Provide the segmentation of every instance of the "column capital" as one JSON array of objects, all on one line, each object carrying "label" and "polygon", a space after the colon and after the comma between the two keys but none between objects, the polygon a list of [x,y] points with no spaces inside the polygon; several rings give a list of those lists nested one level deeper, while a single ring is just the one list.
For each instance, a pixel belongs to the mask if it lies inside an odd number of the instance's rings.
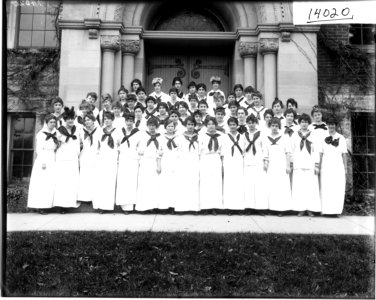
[{"label": "column capital", "polygon": [[259,41],[259,52],[263,54],[268,53],[276,53],[278,50],[279,45],[278,40],[278,38],[260,38]]},{"label": "column capital", "polygon": [[243,57],[256,57],[258,50],[258,42],[245,42],[241,41],[239,44],[239,48],[240,56]]},{"label": "column capital", "polygon": [[124,55],[124,53],[126,53],[135,55],[139,52],[140,48],[140,41],[138,40],[134,40],[129,39],[125,40],[121,40],[121,49]]},{"label": "column capital", "polygon": [[101,48],[105,50],[111,50],[116,51],[120,50],[121,46],[120,45],[120,36],[118,35],[101,35],[100,38],[101,44]]}]

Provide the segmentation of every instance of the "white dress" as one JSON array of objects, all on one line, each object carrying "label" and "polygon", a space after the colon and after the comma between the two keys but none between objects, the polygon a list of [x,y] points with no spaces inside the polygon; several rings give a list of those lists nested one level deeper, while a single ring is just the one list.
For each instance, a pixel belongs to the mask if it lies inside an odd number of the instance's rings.
[{"label": "white dress", "polygon": [[196,133],[192,138],[184,134],[180,136],[179,147],[179,159],[177,167],[179,182],[178,197],[175,198],[175,211],[199,211],[200,207],[199,194],[199,177],[200,173],[199,168],[199,151],[198,136]]},{"label": "white dress", "polygon": [[[51,208],[53,204],[53,200],[55,187],[55,151],[57,146],[52,137],[49,138],[44,132],[48,134],[52,134],[56,136],[57,134],[55,129],[50,133],[46,126],[40,131],[39,131],[36,137],[36,152],[37,156],[33,166],[29,185],[28,200],[27,206],[31,208]],[[46,164],[46,168],[42,169],[42,164]]]},{"label": "white dress", "polygon": [[139,120],[135,119],[135,128],[138,128],[141,132],[145,132],[147,129],[147,121],[143,116],[143,118]]},{"label": "white dress", "polygon": [[153,209],[158,208],[160,199],[160,195],[163,193],[160,190],[160,176],[157,172],[157,158],[161,158],[162,152],[162,143],[160,134],[157,134],[156,143],[153,141],[149,142],[151,138],[148,132],[144,132],[141,138],[140,148],[139,152],[143,153],[140,158],[138,181],[137,199],[136,210],[141,211],[149,210]]},{"label": "white dress", "polygon": [[320,152],[323,152],[321,167],[321,194],[322,214],[341,214],[343,209],[344,204],[345,188],[346,184],[345,169],[343,161],[342,154],[347,153],[346,139],[340,134],[336,132],[333,139],[335,142],[338,138],[338,144],[336,147],[324,141],[322,143],[322,148]]},{"label": "white dress", "polygon": [[160,199],[158,207],[160,209],[167,209],[171,207],[174,207],[176,200],[181,192],[179,189],[179,182],[180,180],[178,171],[179,153],[179,138],[175,135],[171,137],[166,136],[166,134],[162,134],[160,139],[161,141],[161,146],[163,153],[161,160],[160,188],[161,191],[163,191],[163,195]]},{"label": "white dress", "polygon": [[107,132],[105,128],[102,128],[100,131],[101,138],[99,142],[99,151],[97,159],[98,160],[97,169],[95,180],[93,187],[94,191],[93,204],[93,209],[110,210],[114,210],[116,184],[118,161],[118,152],[116,140],[116,128],[114,128],[110,131],[113,142],[113,146],[108,144],[110,140],[111,142],[110,136],[104,136]]},{"label": "white dress", "polygon": [[166,103],[170,100],[170,96],[167,94],[163,92],[162,92],[158,95],[157,96],[156,92],[153,92],[148,95],[151,96],[158,100],[159,99],[162,101],[160,102],[164,102]]},{"label": "white dress", "polygon": [[119,117],[115,117],[114,121],[113,122],[112,126],[116,128],[121,128],[126,126],[125,119],[125,118],[121,116]]},{"label": "white dress", "polygon": [[121,205],[123,210],[133,210],[133,207],[137,202],[138,172],[139,172],[139,158],[138,150],[140,146],[142,132],[137,128],[133,128],[132,131],[126,131],[126,128],[121,128],[120,133],[117,139],[119,145],[119,159],[117,180],[116,189],[116,205]]},{"label": "white dress", "polygon": [[[280,135],[273,137],[267,135],[263,140],[264,158],[269,160],[269,164],[266,176],[267,178],[267,185],[270,186],[267,191],[269,207],[270,210],[281,211],[291,210],[291,185],[289,176],[286,172],[286,154],[291,152],[289,140],[286,136]],[[272,142],[269,138],[276,140],[276,142]]]},{"label": "white dress", "polygon": [[235,137],[230,133],[223,135],[223,147],[222,151],[223,157],[224,174],[223,185],[223,197],[224,209],[242,210],[245,208],[244,195],[243,183],[244,179],[244,164],[243,160],[244,146],[244,140],[243,134],[237,133]]},{"label": "white dress", "polygon": [[94,191],[93,186],[95,179],[98,175],[98,171],[97,167],[99,148],[99,142],[101,138],[101,129],[98,124],[90,134],[86,129],[82,128],[79,132],[79,138],[82,145],[82,149],[79,158],[80,167],[79,184],[78,191],[77,200],[87,202],[93,201]]},{"label": "white dress", "polygon": [[66,207],[78,207],[77,199],[79,176],[79,164],[80,144],[77,131],[73,132],[76,128],[74,125],[70,134],[75,137],[68,137],[60,132],[57,133],[58,139],[62,143],[56,152],[56,183],[53,206]]},{"label": "white dress", "polygon": [[319,155],[318,148],[314,142],[311,131],[309,135],[306,139],[306,142],[303,141],[303,148],[301,148],[302,139],[297,131],[291,136],[291,152],[293,165],[292,188],[292,210],[297,211],[313,211],[317,212],[321,211],[321,205],[319,191],[319,183],[318,176],[314,174],[315,163],[319,161]]},{"label": "white dress", "polygon": [[[218,148],[216,149],[214,140],[210,143],[211,138],[207,132],[199,134],[200,164],[200,209],[223,209],[222,190],[223,185],[222,182],[222,159],[221,161],[223,140],[222,134],[217,133]],[[211,149],[209,149],[209,144],[211,144]]]},{"label": "white dress", "polygon": [[207,110],[210,115],[214,114],[213,113],[213,110],[216,106],[214,100],[214,95],[210,95],[215,92],[219,92],[224,98],[225,96],[224,92],[218,89],[219,90],[213,91],[215,90],[210,90],[207,94],[206,101],[208,104],[208,110]]},{"label": "white dress", "polygon": [[260,131],[257,131],[253,133],[248,132],[244,134],[244,183],[243,183],[245,198],[245,208],[257,209],[261,209],[263,210],[268,209],[268,205],[266,177],[266,173],[263,168],[263,158],[264,160],[262,144],[263,137]]}]

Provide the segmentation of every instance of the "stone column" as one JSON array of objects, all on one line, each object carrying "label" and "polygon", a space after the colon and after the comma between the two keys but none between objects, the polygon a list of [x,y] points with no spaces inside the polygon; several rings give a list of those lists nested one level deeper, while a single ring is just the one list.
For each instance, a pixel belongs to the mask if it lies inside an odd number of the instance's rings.
[{"label": "stone column", "polygon": [[278,42],[278,38],[260,38],[259,43],[259,52],[263,54],[264,58],[264,88],[265,106],[270,107],[275,97],[277,97],[277,60]]},{"label": "stone column", "polygon": [[134,78],[135,56],[139,51],[140,49],[140,44],[139,40],[122,40],[121,43],[121,48],[123,57],[122,58],[122,82],[125,88],[129,89],[130,91],[130,84],[131,82]]},{"label": "stone column", "polygon": [[117,35],[101,35],[102,62],[102,67],[101,90],[101,94],[108,93],[113,97],[114,83],[114,72],[115,52],[120,49],[120,37]]},{"label": "stone column", "polygon": [[122,64],[122,53],[120,49],[115,54],[114,74],[113,95],[115,99],[118,99],[117,94],[118,91],[121,85],[121,78],[122,72],[121,74]]},{"label": "stone column", "polygon": [[258,43],[256,42],[240,42],[239,49],[240,55],[243,59],[244,67],[244,82],[245,86],[249,86],[250,85],[255,88],[256,88],[256,58],[258,50]]}]

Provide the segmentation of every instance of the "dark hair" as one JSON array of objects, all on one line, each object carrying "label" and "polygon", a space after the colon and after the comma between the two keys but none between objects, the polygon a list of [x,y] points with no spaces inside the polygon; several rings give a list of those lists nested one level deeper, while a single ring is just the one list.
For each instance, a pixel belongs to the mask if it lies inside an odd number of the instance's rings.
[{"label": "dark hair", "polygon": [[97,100],[98,96],[97,93],[93,92],[88,92],[86,98],[90,96],[96,100]]},{"label": "dark hair", "polygon": [[112,106],[112,108],[118,108],[122,111],[123,111],[123,107],[120,101],[116,101]]},{"label": "dark hair", "polygon": [[135,121],[133,120],[135,120],[135,116],[134,113],[125,113],[123,116],[126,121],[129,120]]},{"label": "dark hair", "polygon": [[316,106],[313,106],[311,113],[311,115],[312,117],[315,112],[320,112],[323,116],[323,110],[318,105],[314,105]]},{"label": "dark hair", "polygon": [[178,80],[182,85],[183,83],[183,82],[181,78],[179,77],[174,77],[172,81],[172,85],[173,87]]},{"label": "dark hair", "polygon": [[254,97],[252,96],[260,97],[258,98],[263,99],[263,95],[258,91],[254,91],[251,96]]},{"label": "dark hair", "polygon": [[57,120],[56,116],[53,115],[53,114],[49,114],[45,116],[44,120],[46,124],[51,120],[54,119],[56,122]]},{"label": "dark hair", "polygon": [[214,122],[215,126],[218,126],[218,123],[215,117],[210,116],[206,118],[205,122],[205,126],[207,126],[210,121]]},{"label": "dark hair", "polygon": [[248,114],[248,112],[246,108],[242,107],[238,107],[237,112],[237,114],[239,110],[243,110],[245,114],[246,117]]},{"label": "dark hair", "polygon": [[88,118],[94,122],[95,122],[96,119],[93,113],[89,112],[91,113],[86,114],[83,119],[84,121],[86,117],[87,118]]},{"label": "dark hair", "polygon": [[157,102],[157,100],[152,96],[148,96],[145,101],[147,104],[149,101],[153,101],[155,105]]},{"label": "dark hair", "polygon": [[131,87],[131,89],[133,89],[133,85],[134,83],[138,83],[141,88],[142,86],[142,82],[138,79],[137,78],[132,80],[130,85]]},{"label": "dark hair", "polygon": [[180,117],[180,113],[175,109],[171,109],[169,113],[169,117],[170,116],[173,114],[175,114],[179,117]]},{"label": "dark hair", "polygon": [[168,107],[167,103],[163,102],[160,102],[158,105],[157,110],[158,108],[158,110],[162,107],[166,109],[168,112],[169,107]]},{"label": "dark hair", "polygon": [[180,101],[178,104],[178,109],[181,105],[182,106],[187,110],[189,109],[189,107],[187,103],[183,101]]},{"label": "dark hair", "polygon": [[159,120],[155,117],[154,116],[150,117],[147,121],[147,125],[146,123],[147,126],[154,125],[157,127],[159,127]]},{"label": "dark hair", "polygon": [[273,124],[277,124],[280,130],[281,128],[281,120],[279,118],[273,117],[270,121],[269,125],[272,126]]},{"label": "dark hair", "polygon": [[106,110],[103,114],[103,118],[105,118],[109,119],[114,120],[115,117],[113,112],[107,111]]},{"label": "dark hair", "polygon": [[217,99],[223,101],[224,101],[224,96],[219,92],[215,92],[213,96],[213,99]]},{"label": "dark hair", "polygon": [[172,92],[176,93],[177,95],[178,93],[178,92],[177,88],[173,87],[171,89],[170,87],[169,94]]},{"label": "dark hair", "polygon": [[235,93],[231,91],[231,92],[228,93],[227,98],[232,95],[232,96],[236,97],[236,94]]},{"label": "dark hair", "polygon": [[188,122],[192,122],[194,125],[195,127],[197,124],[197,123],[194,117],[194,113],[193,115],[186,118],[184,122],[184,126],[188,126],[187,125]]},{"label": "dark hair", "polygon": [[300,115],[298,119],[298,122],[300,125],[301,121],[305,121],[309,123],[310,125],[311,123],[311,117],[307,114],[304,113]]},{"label": "dark hair", "polygon": [[52,107],[56,104],[54,103],[60,103],[63,107],[64,105],[63,100],[59,97],[57,95],[52,101],[51,103]]},{"label": "dark hair", "polygon": [[141,91],[145,93],[146,95],[146,93],[145,89],[141,86],[136,90],[136,95],[138,95]]},{"label": "dark hair", "polygon": [[263,113],[264,119],[267,114],[268,114],[272,116],[273,117],[274,117],[274,113],[272,109],[267,109],[266,111],[265,109],[264,115]]},{"label": "dark hair", "polygon": [[196,94],[190,94],[189,93],[188,98],[189,103],[191,100],[196,100],[194,101],[198,102],[198,98]]},{"label": "dark hair", "polygon": [[242,85],[243,84],[235,84],[233,90],[235,93],[235,90],[239,88],[243,91],[244,89]]},{"label": "dark hair", "polygon": [[333,115],[331,115],[327,118],[326,123],[327,125],[332,124],[338,125],[338,119]]},{"label": "dark hair", "polygon": [[82,110],[84,108],[88,108],[86,109],[91,110],[91,104],[84,99],[83,99],[79,106],[79,109]]},{"label": "dark hair", "polygon": [[198,102],[198,106],[202,105],[202,104],[206,105],[207,109],[209,107],[207,102],[205,100],[201,100]]},{"label": "dark hair", "polygon": [[276,97],[272,104],[272,109],[274,105],[279,103],[282,109],[284,108],[283,102],[281,100]]},{"label": "dark hair", "polygon": [[258,121],[257,117],[252,114],[251,113],[248,117],[247,115],[246,122],[247,123],[251,122],[253,123],[257,123],[258,125]]},{"label": "dark hair", "polygon": [[223,107],[217,107],[216,109],[215,107],[214,114],[216,114],[217,112],[224,113],[222,114],[226,115],[225,108]]},{"label": "dark hair", "polygon": [[290,99],[287,99],[286,103],[286,107],[288,107],[289,103],[290,104],[296,107],[297,108],[298,108],[298,104],[296,100],[292,98],[288,98]]},{"label": "dark hair", "polygon": [[255,91],[255,90],[252,86],[248,86],[244,89],[244,93],[254,93]]},{"label": "dark hair", "polygon": [[136,104],[133,110],[135,111],[137,109],[141,109],[141,110],[143,113],[145,109],[144,106],[139,103],[137,104]]},{"label": "dark hair", "polygon": [[173,122],[170,118],[167,118],[164,122],[164,128],[167,128],[168,125],[172,123],[174,126],[175,127],[176,127],[175,122],[174,124],[174,120]]},{"label": "dark hair", "polygon": [[297,114],[295,110],[291,108],[287,109],[286,109],[284,113],[285,118],[287,114],[292,114],[294,115],[294,119],[296,118]]},{"label": "dark hair", "polygon": [[188,89],[193,86],[197,89],[197,86],[195,82],[193,81],[189,82],[189,83],[187,87]]},{"label": "dark hair", "polygon": [[196,89],[198,90],[199,88],[203,88],[206,92],[207,89],[205,84],[203,83],[199,83],[198,85],[197,83]]},{"label": "dark hair", "polygon": [[239,108],[239,103],[237,101],[233,100],[234,101],[230,101],[228,105],[229,110],[231,106],[236,106],[236,108]]},{"label": "dark hair", "polygon": [[127,94],[126,100],[127,102],[131,100],[134,100],[132,101],[137,102],[137,96],[134,94],[129,94],[128,96]]},{"label": "dark hair", "polygon": [[112,98],[110,94],[108,93],[104,93],[103,95],[102,93],[102,97],[103,101],[107,100],[111,102],[112,102]]},{"label": "dark hair", "polygon": [[194,116],[199,115],[202,119],[202,113],[198,110],[197,110],[193,113],[193,117],[196,117]]},{"label": "dark hair", "polygon": [[127,94],[129,93],[129,92],[122,84],[118,91],[118,96],[122,90],[123,91]]},{"label": "dark hair", "polygon": [[239,124],[238,119],[234,117],[230,117],[227,121],[228,126],[230,123],[231,122],[236,123],[237,126]]},{"label": "dark hair", "polygon": [[74,121],[75,117],[75,113],[73,105],[70,110],[69,107],[64,107],[64,111],[62,115],[65,122],[68,119],[73,119]]}]

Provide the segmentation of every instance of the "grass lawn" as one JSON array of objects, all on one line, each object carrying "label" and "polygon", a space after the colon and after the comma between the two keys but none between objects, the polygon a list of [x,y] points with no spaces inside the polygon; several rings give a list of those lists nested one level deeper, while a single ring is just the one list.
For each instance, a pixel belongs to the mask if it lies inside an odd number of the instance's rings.
[{"label": "grass lawn", "polygon": [[368,236],[283,235],[271,234],[160,233],[72,232],[23,232],[7,234],[5,285],[3,289],[6,296],[108,296],[143,297],[312,297],[375,298],[374,279],[374,239]]}]

